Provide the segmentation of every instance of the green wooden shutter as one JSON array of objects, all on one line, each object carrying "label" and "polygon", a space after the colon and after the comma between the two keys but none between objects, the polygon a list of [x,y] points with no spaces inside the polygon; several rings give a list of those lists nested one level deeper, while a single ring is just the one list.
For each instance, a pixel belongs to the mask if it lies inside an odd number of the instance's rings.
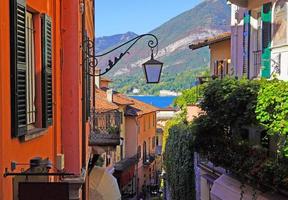
[{"label": "green wooden shutter", "polygon": [[218,60],[216,61],[214,61],[214,75],[213,73],[214,76],[218,76],[218,64],[219,64]]},{"label": "green wooden shutter", "polygon": [[89,46],[88,42],[89,38],[88,37],[87,32],[84,32],[84,36],[83,47],[85,58],[84,58],[85,76],[85,92],[86,104],[85,102],[86,110],[86,121],[87,121],[90,115],[90,105],[91,87],[91,78],[89,74],[90,70],[89,63],[89,54],[90,54],[89,50]]},{"label": "green wooden shutter", "polygon": [[271,68],[271,31],[272,11],[272,3],[268,3],[263,5],[261,14],[262,24],[262,69],[261,73],[262,77],[266,78],[270,78]]},{"label": "green wooden shutter", "polygon": [[43,15],[41,20],[42,24],[42,110],[43,116],[42,114],[43,127],[47,127],[51,125],[52,125],[53,119],[53,90],[52,63],[53,63],[52,58],[52,23],[51,18],[46,15]]},{"label": "green wooden shutter", "polygon": [[90,115],[90,110],[91,102],[90,104],[91,100],[90,102],[91,94],[91,78],[89,74],[89,61],[87,64],[87,72],[88,70],[87,77],[87,104],[86,102],[87,109],[86,113],[87,115],[86,119],[87,121]]},{"label": "green wooden shutter", "polygon": [[26,0],[10,0],[10,29],[11,63],[11,128],[13,137],[17,137],[21,136],[25,134],[27,129],[26,106],[26,72],[27,68],[26,55],[26,34],[25,30],[26,24]]},{"label": "green wooden shutter", "polygon": [[251,28],[250,21],[251,11],[246,11],[244,14],[244,19],[243,36],[243,69],[242,74],[243,72],[243,77],[249,78],[250,66],[250,61],[249,63],[250,57],[250,26]]}]

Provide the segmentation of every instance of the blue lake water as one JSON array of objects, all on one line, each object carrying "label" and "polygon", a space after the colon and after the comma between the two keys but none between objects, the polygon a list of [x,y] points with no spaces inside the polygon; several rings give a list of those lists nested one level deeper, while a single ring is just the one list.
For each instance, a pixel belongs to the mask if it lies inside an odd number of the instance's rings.
[{"label": "blue lake water", "polygon": [[131,97],[144,102],[150,104],[159,108],[166,108],[172,105],[174,100],[177,97],[173,96],[131,96]]}]

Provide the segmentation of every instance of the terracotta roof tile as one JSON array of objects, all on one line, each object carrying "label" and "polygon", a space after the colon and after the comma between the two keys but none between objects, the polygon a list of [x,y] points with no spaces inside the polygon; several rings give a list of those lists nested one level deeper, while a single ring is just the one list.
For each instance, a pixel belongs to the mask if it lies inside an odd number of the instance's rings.
[{"label": "terracotta roof tile", "polygon": [[101,77],[101,81],[110,82],[114,82],[112,80],[107,77]]},{"label": "terracotta roof tile", "polygon": [[133,98],[129,98],[132,100],[133,104],[128,106],[125,114],[127,115],[134,116],[146,114],[153,112],[155,112],[159,110],[160,109],[151,105],[135,99]]},{"label": "terracotta roof tile", "polygon": [[220,42],[231,39],[231,33],[229,32],[225,32],[223,33],[222,33],[213,37],[207,38],[203,39],[205,40],[200,40],[196,41],[190,45],[189,46],[190,49],[195,50],[212,44]]},{"label": "terracotta roof tile", "polygon": [[137,116],[140,115],[158,111],[160,109],[151,105],[135,99],[114,91],[113,94],[113,103],[112,103],[107,100],[107,96],[106,92],[109,88],[103,88],[101,89],[97,89],[95,90],[96,94],[96,109],[97,109],[102,112],[107,112],[105,111],[109,109],[111,110],[115,110],[119,108],[118,105],[127,105],[126,114],[127,115]]},{"label": "terracotta roof tile", "polygon": [[[119,93],[114,91],[113,94],[113,102],[114,104],[123,105],[130,105],[134,103],[130,100],[130,98],[125,95]],[[109,89],[107,88],[104,88],[100,89],[96,89],[96,95],[102,96],[102,97],[107,99],[107,96],[106,91]]]},{"label": "terracotta roof tile", "polygon": [[115,104],[108,101],[106,97],[96,92],[95,100],[96,102],[96,112],[100,113],[102,112],[106,112],[119,109],[119,107]]}]

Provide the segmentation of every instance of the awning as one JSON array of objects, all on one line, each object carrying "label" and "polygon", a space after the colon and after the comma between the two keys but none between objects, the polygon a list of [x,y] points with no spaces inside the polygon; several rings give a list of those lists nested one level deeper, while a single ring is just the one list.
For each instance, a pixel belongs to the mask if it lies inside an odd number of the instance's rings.
[{"label": "awning", "polygon": [[95,167],[94,167],[91,172],[89,176],[89,199],[94,200],[119,200],[121,199],[121,195],[117,181],[115,177],[111,174],[106,171],[105,168]]},{"label": "awning", "polygon": [[114,176],[117,177],[120,188],[122,188],[128,185],[132,180],[134,176],[137,163],[137,155],[123,160],[115,164],[115,169]]},{"label": "awning", "polygon": [[[234,179],[233,178],[226,175],[222,175],[217,179],[215,180],[211,190],[211,200],[239,200],[241,196],[241,184],[238,180]],[[251,186],[245,185],[244,190],[243,188],[244,193],[243,200],[249,200],[253,199],[253,195],[256,191],[256,194],[257,200],[281,200],[288,199],[278,194],[273,194],[263,193],[258,190],[255,191]]]}]

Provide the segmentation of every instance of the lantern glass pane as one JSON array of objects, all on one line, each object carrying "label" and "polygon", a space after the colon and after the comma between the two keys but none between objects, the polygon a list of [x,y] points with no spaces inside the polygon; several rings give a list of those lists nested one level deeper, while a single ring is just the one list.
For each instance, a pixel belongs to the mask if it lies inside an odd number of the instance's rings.
[{"label": "lantern glass pane", "polygon": [[162,65],[151,65],[147,64],[149,65],[145,65],[146,69],[146,75],[148,84],[149,83],[158,83],[160,78],[160,76]]}]

